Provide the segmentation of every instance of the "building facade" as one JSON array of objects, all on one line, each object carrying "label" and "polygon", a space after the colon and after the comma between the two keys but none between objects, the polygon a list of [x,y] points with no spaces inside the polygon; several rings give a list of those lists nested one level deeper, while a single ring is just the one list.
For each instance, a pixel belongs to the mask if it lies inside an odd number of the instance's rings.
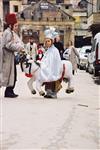
[{"label": "building facade", "polygon": [[[33,1],[29,0],[10,0],[10,12],[14,12],[18,14],[19,18],[19,22],[22,34],[23,41],[26,43],[28,40],[28,38],[26,34],[29,34],[31,31],[34,32],[34,33],[37,38],[36,33],[37,33],[39,38],[39,42],[43,42],[44,38],[44,33],[43,33],[46,28],[50,26],[54,26],[58,31],[58,28],[61,36],[61,39],[63,42],[65,46],[69,39],[73,39],[71,40],[74,41],[74,18],[66,12],[65,12],[58,7],[56,6],[63,3],[68,3],[68,0],[61,1],[57,0],[42,0],[44,1],[31,0]],[[25,31],[27,28],[27,32]]]},{"label": "building facade", "polygon": [[90,31],[91,32],[92,32],[93,37],[96,33],[100,32],[100,0],[89,0],[88,9],[88,24]]},{"label": "building facade", "polygon": [[[65,46],[66,46],[67,42],[70,40],[74,41],[74,23],[75,19],[70,15],[66,13],[57,7],[55,4],[47,2],[48,1],[43,0],[39,2],[34,4],[35,5],[30,5],[19,14],[19,22],[22,34],[22,36],[23,40],[26,44],[28,39],[29,33],[31,36],[31,32],[34,33],[34,37],[37,37],[38,34],[39,39],[38,39],[40,43],[43,43],[44,39],[44,30],[48,28],[53,26],[59,33],[61,37],[61,39]],[[36,34],[37,32],[37,36]]]},{"label": "building facade", "polygon": [[3,18],[5,18],[5,16],[8,12],[9,14],[10,8],[10,3],[9,2],[11,1],[7,0],[2,0],[3,4]]},{"label": "building facade", "polygon": [[[10,0],[9,3],[8,2],[8,0],[4,0],[7,1],[7,4],[9,4],[9,11],[10,13],[14,12],[18,14],[20,17],[20,13],[24,11],[25,12],[21,14],[21,19],[19,16],[20,20],[21,28],[25,28],[26,27],[30,29],[30,25],[32,27],[33,23],[36,29],[36,26],[39,27],[39,23],[42,27],[43,29],[45,25],[46,26],[53,26],[53,25],[57,26],[56,28],[60,27],[59,28],[59,29],[61,33],[61,37],[64,43],[65,46],[66,44],[66,43],[71,37],[72,41],[75,41],[75,45],[76,47],[80,47],[83,45],[78,45],[80,42],[80,40],[82,44],[83,42],[83,38],[86,34],[87,30],[87,8],[81,8],[78,6],[81,1],[83,2],[85,0],[45,0],[45,3],[48,2],[56,6],[56,12],[59,10],[62,11],[62,12],[59,12],[62,14],[62,17],[64,13],[61,13],[64,12],[66,13],[66,18],[68,19],[58,19],[59,17],[58,13],[56,13],[55,12],[56,16],[53,16],[53,19],[51,19],[53,14],[51,13],[50,15],[50,11],[47,13],[44,14],[48,16],[51,15],[48,20],[47,22],[44,18],[44,16],[41,18],[44,20],[39,20],[39,13],[38,13],[35,15],[33,15],[38,17],[35,18],[34,16],[34,19],[33,21],[30,19],[32,14],[28,12],[30,11],[28,10],[27,9],[27,7],[37,7],[36,5],[42,1],[40,0]],[[42,30],[38,29],[37,28],[36,32],[38,31],[40,35],[41,31]],[[69,29],[69,33],[66,34],[65,31],[66,29],[67,33]],[[23,21],[23,20],[25,16],[25,21]],[[40,36],[40,42],[42,38]],[[72,17],[73,19],[71,20],[70,18]],[[23,22],[23,27],[22,25]],[[70,32],[70,37],[69,35]],[[27,11],[26,13],[26,9]],[[24,17],[23,15],[24,13]],[[68,18],[69,16],[69,20]],[[75,21],[74,19],[75,17]],[[36,20],[37,18],[37,22]],[[32,30],[34,30],[33,28]],[[64,33],[65,35],[63,35]],[[67,34],[67,38],[66,36]]]}]

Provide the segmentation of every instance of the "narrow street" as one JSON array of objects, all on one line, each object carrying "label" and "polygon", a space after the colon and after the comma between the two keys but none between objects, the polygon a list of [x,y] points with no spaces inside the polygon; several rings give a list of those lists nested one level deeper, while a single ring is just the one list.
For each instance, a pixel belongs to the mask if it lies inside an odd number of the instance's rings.
[{"label": "narrow street", "polygon": [[94,83],[91,75],[87,73],[83,70],[79,70],[74,77],[75,88],[75,92],[71,94],[65,94],[65,90],[67,86],[66,83],[63,83],[63,87],[59,93],[57,99],[45,99],[42,97],[40,97],[38,93],[36,95],[32,95],[29,90],[27,86],[27,82],[28,78],[25,77],[24,73],[22,73],[18,65],[18,79],[15,91],[19,94],[19,97],[14,99],[9,98],[9,99],[3,97],[4,89],[0,89],[1,95],[1,101],[0,99],[1,107],[1,129],[0,135],[1,133],[2,141],[1,150],[68,150],[95,150],[100,148],[99,142],[100,134],[100,95],[99,96],[100,90],[100,86]]}]

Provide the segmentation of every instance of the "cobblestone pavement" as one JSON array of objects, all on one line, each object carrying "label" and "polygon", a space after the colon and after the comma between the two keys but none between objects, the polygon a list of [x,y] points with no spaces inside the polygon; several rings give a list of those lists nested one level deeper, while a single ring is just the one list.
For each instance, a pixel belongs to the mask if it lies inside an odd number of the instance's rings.
[{"label": "cobblestone pavement", "polygon": [[1,133],[0,131],[1,139],[1,150],[84,150],[95,150],[100,148],[99,145],[100,131],[99,133],[100,124],[99,119],[100,107],[99,102],[100,94],[99,96],[100,89],[99,85],[94,83],[92,77],[83,70],[78,70],[77,74],[74,76],[75,90],[74,94],[66,94],[65,91],[66,87],[66,83],[63,83],[63,87],[59,93],[57,99],[45,99],[37,94],[32,96],[27,86],[27,82],[28,78],[25,77],[24,73],[21,72],[18,65],[18,79],[15,91],[19,94],[19,97],[15,99],[11,99],[3,98],[4,88],[0,89],[1,95],[1,111],[0,115],[1,119]]}]

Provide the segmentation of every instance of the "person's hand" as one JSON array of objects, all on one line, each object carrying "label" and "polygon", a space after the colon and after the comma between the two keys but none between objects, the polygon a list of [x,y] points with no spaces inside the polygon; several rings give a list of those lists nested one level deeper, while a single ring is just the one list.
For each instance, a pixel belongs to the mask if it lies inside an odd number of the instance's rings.
[{"label": "person's hand", "polygon": [[21,49],[20,51],[21,53],[25,53],[25,49]]}]

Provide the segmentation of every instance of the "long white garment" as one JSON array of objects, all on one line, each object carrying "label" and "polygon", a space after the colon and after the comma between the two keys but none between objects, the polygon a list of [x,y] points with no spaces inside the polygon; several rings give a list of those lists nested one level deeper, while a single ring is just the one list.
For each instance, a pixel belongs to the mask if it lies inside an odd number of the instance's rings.
[{"label": "long white garment", "polygon": [[34,43],[32,45],[29,43],[31,42],[27,43],[26,48],[26,53],[35,61],[36,60],[37,50],[37,45],[38,44]]},{"label": "long white garment", "polygon": [[58,50],[53,44],[45,53],[41,61],[41,63],[40,72],[38,77],[38,81],[42,83],[44,82],[48,82],[55,81],[61,78],[62,66],[60,55]]},{"label": "long white garment", "polygon": [[[18,36],[18,34],[13,31],[14,41],[16,44],[20,45],[21,47],[23,47],[24,50],[24,43],[22,41],[21,38]],[[14,52],[15,56],[17,57],[17,55],[19,55],[18,52]],[[17,60],[16,61],[17,61]],[[16,63],[17,63],[17,62]]]},{"label": "long white garment", "polygon": [[63,58],[65,58],[67,60],[71,59],[70,58],[71,50],[67,48],[64,52],[63,54]]},{"label": "long white garment", "polygon": [[24,44],[18,35],[18,34],[13,31],[14,41],[15,43],[22,46],[24,50]]}]

